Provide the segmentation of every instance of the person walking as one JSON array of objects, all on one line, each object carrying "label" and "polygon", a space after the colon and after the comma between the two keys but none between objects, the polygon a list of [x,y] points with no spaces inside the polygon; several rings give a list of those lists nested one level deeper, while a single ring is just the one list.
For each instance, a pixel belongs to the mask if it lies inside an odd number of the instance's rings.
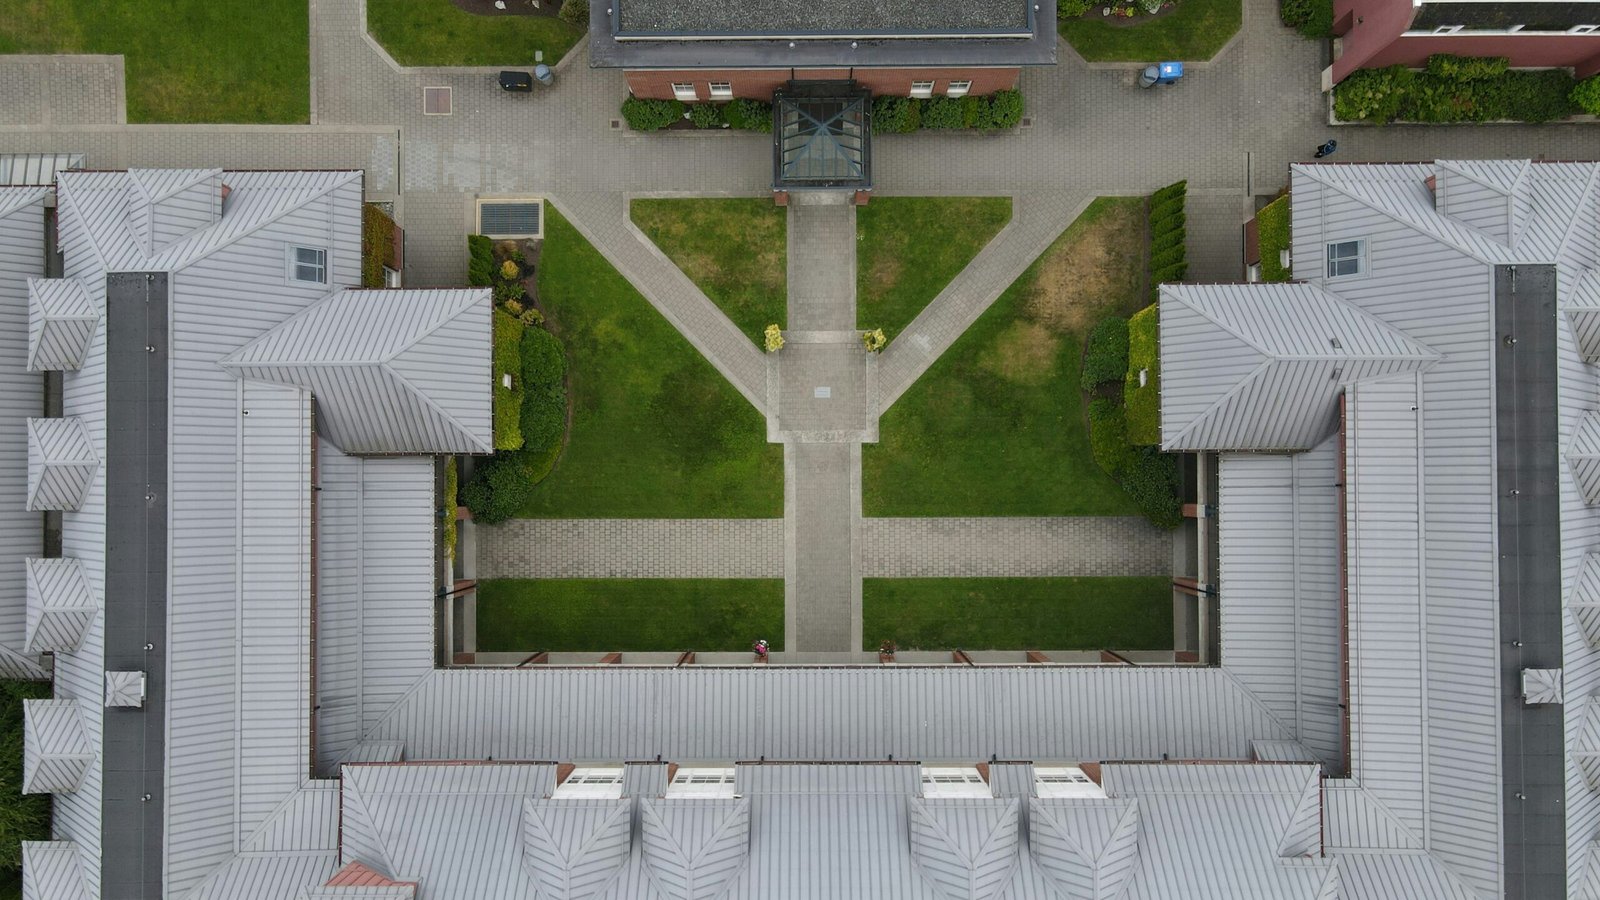
[{"label": "person walking", "polygon": [[1314,157],[1320,159],[1331,155],[1337,150],[1337,140],[1330,139],[1323,144],[1319,145],[1315,152]]},{"label": "person walking", "polygon": [[754,653],[758,660],[765,660],[768,654],[769,647],[768,642],[763,639],[757,641],[753,648]]}]

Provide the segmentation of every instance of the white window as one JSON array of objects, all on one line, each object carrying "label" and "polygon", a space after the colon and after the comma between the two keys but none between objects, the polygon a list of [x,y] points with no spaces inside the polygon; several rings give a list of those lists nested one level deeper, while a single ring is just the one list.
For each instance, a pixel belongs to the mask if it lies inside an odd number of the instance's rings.
[{"label": "white window", "polygon": [[692,102],[698,99],[696,87],[694,83],[673,83],[672,88],[675,98],[680,101],[688,102]]},{"label": "white window", "polygon": [[567,779],[556,786],[551,798],[558,799],[589,798],[616,799],[621,798],[623,772],[621,768],[613,767],[580,767],[574,769]]},{"label": "white window", "polygon": [[1356,275],[1364,271],[1364,240],[1351,240],[1349,241],[1333,242],[1326,244],[1327,276],[1331,278]]},{"label": "white window", "polygon": [[1035,795],[1041,798],[1064,797],[1082,797],[1103,798],[1107,796],[1102,788],[1078,767],[1036,767],[1034,768],[1035,780]]},{"label": "white window", "polygon": [[992,797],[992,792],[975,767],[923,767],[921,776],[923,797],[954,797]]},{"label": "white window", "polygon": [[970,91],[972,82],[969,79],[964,81],[951,81],[947,88],[946,95],[952,97],[961,97],[966,95]]},{"label": "white window", "polygon": [[731,767],[698,768],[680,767],[675,773],[666,791],[667,798],[704,799],[731,798],[735,796],[735,769]]},{"label": "white window", "polygon": [[1569,33],[1578,34],[1588,34],[1600,30],[1600,26],[1592,24],[1583,24],[1574,26],[1569,29]]},{"label": "white window", "polygon": [[730,99],[734,96],[731,83],[727,82],[718,82],[714,81],[709,83],[710,92],[710,96],[712,100],[725,99]]},{"label": "white window", "polygon": [[327,253],[324,249],[302,246],[290,246],[288,254],[289,276],[293,281],[323,284],[327,284]]},{"label": "white window", "polygon": [[935,83],[932,81],[913,81],[909,96],[919,98],[928,98],[932,97]]},{"label": "white window", "polygon": [[1460,25],[1443,25],[1434,27],[1432,34],[1453,34],[1462,30],[1464,26]]}]

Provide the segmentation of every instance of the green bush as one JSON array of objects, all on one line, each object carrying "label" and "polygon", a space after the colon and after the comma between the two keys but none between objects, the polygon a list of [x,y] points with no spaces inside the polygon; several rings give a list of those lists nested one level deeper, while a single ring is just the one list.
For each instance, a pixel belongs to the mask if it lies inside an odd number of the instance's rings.
[{"label": "green bush", "polygon": [[771,132],[773,121],[772,104],[754,99],[736,99],[726,104],[724,116],[733,129],[767,132]]},{"label": "green bush", "polygon": [[462,501],[472,513],[474,521],[485,524],[495,524],[513,517],[526,501],[535,485],[526,476],[521,453],[511,452],[497,455],[485,460],[479,460],[470,479],[462,490]]},{"label": "green bush", "polygon": [[964,122],[961,98],[938,97],[925,101],[922,116],[922,127],[932,129],[958,129],[964,127]]},{"label": "green bush", "polygon": [[1096,0],[1058,0],[1058,19],[1062,20],[1080,17],[1086,14],[1098,5]]},{"label": "green bush", "polygon": [[[513,408],[521,440],[520,449],[500,451],[488,460],[480,460],[472,477],[461,491],[461,503],[472,511],[474,520],[490,524],[512,517],[527,501],[534,487],[550,472],[559,456],[566,425],[565,352],[558,338],[542,328],[530,327],[522,329],[518,355],[520,404]],[[495,410],[498,431],[501,412],[499,404]]]},{"label": "green bush", "polygon": [[1180,500],[1178,494],[1178,474],[1176,457],[1161,452],[1153,447],[1135,447],[1130,449],[1126,462],[1118,475],[1118,480],[1152,524],[1169,529],[1177,527],[1182,521]]},{"label": "green bush", "polygon": [[386,284],[384,269],[393,262],[393,242],[396,225],[393,220],[376,205],[369,203],[363,205],[362,252],[362,287],[381,288]]},{"label": "green bush", "polygon": [[49,698],[51,686],[44,682],[0,681],[0,799],[0,866],[0,883],[21,869],[21,841],[49,840],[51,800],[48,794],[22,795],[24,727],[23,700]]},{"label": "green bush", "polygon": [[706,103],[697,103],[689,108],[689,120],[697,128],[705,129],[722,127],[724,120],[722,108],[716,104]]},{"label": "green bush", "polygon": [[1430,70],[1417,72],[1399,66],[1355,72],[1334,88],[1335,116],[1346,121],[1367,121],[1380,124],[1395,120],[1432,123],[1475,122],[1502,120],[1543,122],[1570,116],[1579,108],[1572,97],[1575,80],[1565,69],[1500,70],[1502,58],[1466,58],[1437,55],[1430,58]]},{"label": "green bush", "polygon": [[1089,411],[1091,454],[1101,469],[1114,477],[1124,468],[1131,454],[1126,435],[1125,415],[1121,402],[1110,398],[1098,397],[1090,400]]},{"label": "green bush", "polygon": [[992,108],[988,98],[969,94],[960,98],[964,128],[987,130],[993,128]]},{"label": "green bush", "polygon": [[590,10],[588,0],[565,0],[556,16],[562,21],[577,28],[584,29],[588,27],[590,16]]},{"label": "green bush", "polygon": [[1600,75],[1595,75],[1577,82],[1569,93],[1569,99],[1572,104],[1586,114],[1600,116]]},{"label": "green bush", "polygon": [[468,235],[469,258],[468,273],[468,283],[473,286],[488,286],[492,284],[494,271],[493,242],[488,237],[481,235]]},{"label": "green bush", "polygon": [[992,128],[1013,128],[1019,124],[1025,109],[1022,94],[1015,90],[997,91],[989,97],[992,110]]},{"label": "green bush", "polygon": [[1290,247],[1290,219],[1289,196],[1285,194],[1261,209],[1257,214],[1256,218],[1262,280],[1268,282],[1281,282],[1291,280],[1291,271],[1280,264],[1280,251]]},{"label": "green bush", "polygon": [[884,95],[873,99],[873,130],[878,133],[908,133],[916,131],[922,127],[922,102],[912,98]]},{"label": "green bush", "polygon": [[1182,180],[1158,189],[1150,195],[1151,206],[1175,199],[1181,200],[1186,197],[1187,180]]},{"label": "green bush", "polygon": [[1326,38],[1332,36],[1333,9],[1332,0],[1280,0],[1280,17],[1284,24],[1299,31],[1305,37],[1315,39]]},{"label": "green bush", "polygon": [[1154,255],[1175,246],[1184,246],[1186,239],[1186,228],[1181,225],[1174,228],[1167,228],[1154,234],[1151,245],[1151,253]]},{"label": "green bush", "polygon": [[[523,367],[520,351],[526,329],[516,317],[498,309],[493,312],[493,437],[495,450],[513,450],[523,446],[523,436],[519,425],[524,401]],[[504,386],[504,377],[508,373],[512,378],[512,385],[509,389]]]},{"label": "green bush", "polygon": [[526,385],[548,385],[561,383],[566,371],[567,363],[563,346],[558,338],[543,328],[529,328],[523,334],[520,352],[522,369],[521,374]]},{"label": "green bush", "polygon": [[638,131],[653,131],[665,128],[679,120],[684,115],[684,104],[677,100],[644,99],[631,96],[622,103],[621,112],[630,129]]},{"label": "green bush", "polygon": [[1505,74],[1509,69],[1509,59],[1505,57],[1471,57],[1448,54],[1432,54],[1427,60],[1424,71],[1431,76],[1445,80],[1467,81],[1496,78]]},{"label": "green bush", "polygon": [[[1129,341],[1128,368],[1124,388],[1124,398],[1129,442],[1135,445],[1154,445],[1160,443],[1158,307],[1152,304],[1129,318]],[[1142,369],[1147,371],[1146,384],[1140,387],[1138,374]]]},{"label": "green bush", "polygon": [[1109,317],[1099,322],[1090,333],[1083,366],[1083,385],[1092,387],[1111,382],[1121,383],[1127,372],[1129,341],[1127,320],[1120,317]]}]

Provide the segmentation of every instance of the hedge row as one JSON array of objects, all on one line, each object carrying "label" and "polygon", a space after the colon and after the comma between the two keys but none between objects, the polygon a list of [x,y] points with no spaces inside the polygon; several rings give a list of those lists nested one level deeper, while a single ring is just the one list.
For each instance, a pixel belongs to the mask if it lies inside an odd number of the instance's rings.
[{"label": "hedge row", "polygon": [[703,103],[687,105],[677,100],[642,99],[630,96],[622,103],[621,112],[630,129],[638,131],[654,131],[663,129],[685,118],[698,129],[729,128],[770,133],[772,126],[772,107],[770,103],[751,99],[737,99],[723,104]]},{"label": "hedge row", "polygon": [[469,258],[468,281],[471,286],[491,286],[493,278],[494,265],[492,240],[482,235],[468,235]]},{"label": "hedge row", "polygon": [[1161,283],[1182,281],[1187,274],[1186,251],[1186,220],[1185,207],[1187,182],[1181,181],[1158,190],[1149,197],[1148,212],[1151,238],[1151,255],[1149,264],[1152,298],[1152,303],[1158,294],[1158,287]]},{"label": "hedge row", "polygon": [[1579,83],[1564,69],[1511,70],[1505,57],[1472,58],[1440,54],[1429,57],[1427,68],[1418,71],[1400,65],[1379,69],[1357,70],[1334,88],[1334,114],[1343,121],[1365,121],[1381,124],[1396,120],[1432,123],[1478,122],[1500,120],[1543,122],[1565,118],[1589,108],[1600,107],[1600,86],[1590,84],[1594,79]]},{"label": "hedge row", "polygon": [[441,500],[441,514],[443,518],[443,541],[447,556],[452,559],[455,555],[458,530],[456,513],[459,502],[459,473],[457,459],[453,456],[446,460],[444,495]]},{"label": "hedge row", "polygon": [[1178,475],[1176,458],[1153,447],[1135,446],[1129,442],[1123,405],[1109,398],[1091,399],[1089,410],[1091,450],[1098,465],[1119,482],[1149,521],[1162,528],[1175,528],[1181,521],[1181,505],[1178,493]]},{"label": "hedge row", "polygon": [[1295,29],[1303,36],[1314,39],[1332,37],[1333,15],[1333,0],[1280,0],[1280,17],[1284,25]]},{"label": "hedge row", "polygon": [[384,268],[393,264],[393,243],[396,223],[376,205],[369,203],[363,205],[362,252],[362,287],[381,288],[386,285]]},{"label": "hedge row", "polygon": [[536,485],[548,475],[559,455],[565,430],[567,401],[565,385],[566,357],[559,339],[543,328],[529,327],[524,330],[520,348],[522,399],[518,420],[523,442],[521,449],[497,452],[492,458],[480,461],[462,492],[462,503],[470,509],[475,521],[492,524],[514,517],[528,499]]},{"label": "hedge row", "polygon": [[1112,316],[1100,321],[1090,333],[1083,366],[1082,384],[1086,390],[1109,382],[1120,382],[1125,376],[1128,364],[1129,337],[1127,319]]},{"label": "hedge row", "polygon": [[[515,450],[524,444],[520,421],[524,397],[520,353],[525,327],[519,319],[500,309],[493,311],[493,339],[492,352],[494,377],[492,411],[494,449],[499,450]],[[508,374],[512,376],[510,388],[506,387],[505,378]]]},{"label": "hedge row", "polygon": [[1289,195],[1285,194],[1262,208],[1257,214],[1256,218],[1262,280],[1268,282],[1281,282],[1291,280],[1291,271],[1280,263],[1280,251],[1290,248],[1290,218]]},{"label": "hedge row", "polygon": [[1020,123],[1025,107],[1020,91],[1008,90],[984,96],[938,97],[925,99],[894,96],[879,96],[873,101],[872,127],[876,133],[908,133],[923,129],[967,129],[990,130],[1013,128]]},{"label": "hedge row", "polygon": [[[1129,350],[1124,393],[1128,442],[1139,446],[1158,445],[1160,441],[1159,351],[1158,306],[1151,304],[1128,319]],[[1145,385],[1140,386],[1139,371],[1146,371]]]}]

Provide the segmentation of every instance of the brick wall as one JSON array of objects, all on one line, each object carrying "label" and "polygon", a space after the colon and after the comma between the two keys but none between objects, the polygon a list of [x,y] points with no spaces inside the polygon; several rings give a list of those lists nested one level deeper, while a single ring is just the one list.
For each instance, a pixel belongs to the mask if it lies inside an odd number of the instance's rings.
[{"label": "brick wall", "polygon": [[1577,77],[1586,77],[1600,71],[1600,34],[1475,34],[1468,32],[1445,35],[1403,36],[1415,16],[1411,0],[1335,0],[1335,32],[1341,36],[1342,51],[1331,67],[1331,79],[1336,84],[1358,68],[1375,68],[1398,64],[1420,68],[1430,54],[1448,53],[1466,56],[1509,56],[1512,67],[1573,67]]},{"label": "brick wall", "polygon": [[913,81],[935,81],[935,95],[943,94],[951,81],[972,81],[971,94],[987,94],[1016,87],[1021,69],[1007,68],[795,69],[762,69],[630,70],[624,73],[633,96],[650,99],[673,99],[673,83],[691,83],[696,86],[698,100],[710,100],[709,82],[730,82],[735,96],[766,100],[789,80],[841,80],[853,78],[876,95],[908,95]]}]

